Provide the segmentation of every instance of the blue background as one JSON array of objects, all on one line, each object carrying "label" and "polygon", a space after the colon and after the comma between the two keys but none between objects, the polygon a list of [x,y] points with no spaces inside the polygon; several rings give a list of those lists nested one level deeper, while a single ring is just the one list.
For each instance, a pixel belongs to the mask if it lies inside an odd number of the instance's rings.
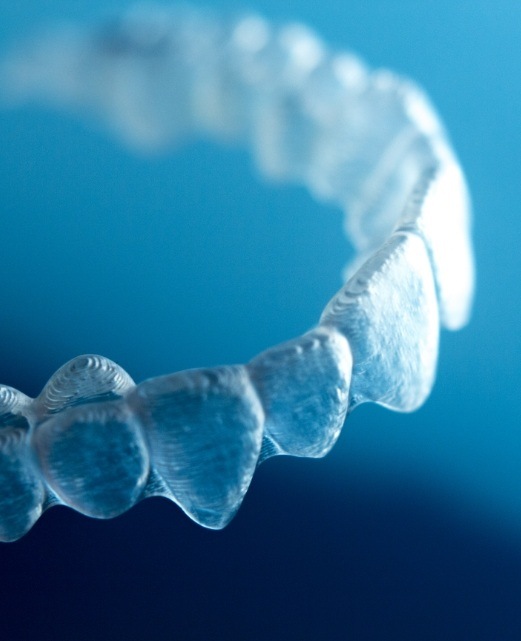
[{"label": "blue background", "polygon": [[[269,18],[304,21],[330,44],[359,52],[372,66],[386,66],[413,77],[427,89],[447,126],[468,177],[474,203],[478,286],[473,323],[462,332],[442,335],[438,382],[427,404],[412,416],[364,405],[349,417],[336,449],[322,462],[276,458],[259,468],[239,515],[225,531],[215,533],[196,527],[176,508],[162,499],[149,499],[114,521],[93,521],[60,507],[47,512],[23,541],[0,547],[0,638],[4,639],[234,639],[521,639],[521,433],[519,415],[521,182],[519,178],[521,6],[518,2],[415,1],[327,2],[258,0],[253,7]],[[308,330],[340,283],[339,274],[348,252],[338,211],[317,206],[302,189],[258,184],[246,153],[200,143],[167,157],[135,158],[103,134],[60,114],[26,108],[0,114],[0,162],[2,289],[0,352],[0,380],[35,396],[52,372],[75,355],[94,351],[116,360],[137,380],[183,368],[245,361],[260,350]],[[18,0],[0,9],[1,49],[44,22],[59,19],[89,20],[127,3]]]}]

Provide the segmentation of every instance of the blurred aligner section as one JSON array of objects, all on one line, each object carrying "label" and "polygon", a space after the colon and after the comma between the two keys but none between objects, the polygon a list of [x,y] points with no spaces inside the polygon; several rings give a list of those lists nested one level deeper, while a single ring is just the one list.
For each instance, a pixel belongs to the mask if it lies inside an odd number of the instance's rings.
[{"label": "blurred aligner section", "polygon": [[47,507],[61,503],[92,517],[109,518],[120,514],[145,497],[159,495],[171,499],[195,521],[214,530],[225,526],[238,510],[259,462],[278,454],[321,458],[334,446],[349,411],[364,402],[374,402],[397,411],[413,411],[426,400],[435,379],[440,326],[457,330],[468,321],[473,297],[474,271],[470,232],[470,204],[464,177],[439,118],[423,92],[413,83],[386,70],[371,70],[354,54],[332,51],[312,32],[301,24],[272,25],[255,14],[225,20],[199,10],[141,5],[119,18],[92,29],[61,28],[31,39],[2,60],[0,67],[0,87],[7,104],[37,102],[72,111],[101,123],[137,152],[166,150],[197,135],[245,144],[263,178],[304,184],[315,198],[336,204],[345,211],[345,230],[358,255],[346,269],[346,283],[327,305],[317,325],[302,336],[262,352],[245,365],[190,370],[135,383],[121,367],[102,356],[88,355],[73,359],[55,373],[35,400],[7,386],[0,386],[0,540],[13,541],[25,534]]}]

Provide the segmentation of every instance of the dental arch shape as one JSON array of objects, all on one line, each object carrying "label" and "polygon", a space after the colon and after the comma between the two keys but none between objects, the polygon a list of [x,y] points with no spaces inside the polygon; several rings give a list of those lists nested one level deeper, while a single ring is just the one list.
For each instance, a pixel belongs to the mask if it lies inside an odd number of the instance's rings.
[{"label": "dental arch shape", "polygon": [[120,366],[101,356],[85,355],[72,360],[55,373],[35,400],[7,386],[0,386],[0,540],[13,541],[24,535],[48,506],[63,503],[90,517],[113,518],[147,496],[162,495],[174,500],[193,520],[208,528],[223,528],[237,511],[259,462],[276,454],[321,458],[334,446],[349,410],[368,400],[405,413],[420,407],[430,392],[435,376],[440,325],[456,330],[468,322],[473,292],[473,260],[469,237],[470,215],[465,180],[438,117],[420,88],[388,71],[371,71],[352,54],[330,52],[308,29],[296,24],[274,27],[255,15],[225,21],[198,11],[139,7],[103,29],[88,31],[63,30],[31,41],[7,58],[2,68],[2,87],[14,103],[33,100],[95,115],[124,142],[140,150],[166,148],[192,134],[247,143],[262,177],[305,184],[317,199],[335,203],[346,211],[346,232],[359,256],[346,270],[347,283],[326,306],[317,326],[302,336],[261,353],[245,365],[189,370],[136,383]]}]

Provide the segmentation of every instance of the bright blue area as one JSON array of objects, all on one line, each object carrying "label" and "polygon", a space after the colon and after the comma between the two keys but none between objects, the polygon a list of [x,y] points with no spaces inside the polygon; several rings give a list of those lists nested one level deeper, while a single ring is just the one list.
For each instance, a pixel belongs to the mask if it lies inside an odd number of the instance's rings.
[{"label": "bright blue area", "polygon": [[[4,382],[15,385],[31,374],[34,394],[54,369],[78,353],[97,352],[116,360],[137,380],[182,368],[244,361],[262,349],[309,329],[340,282],[339,273],[347,252],[338,211],[321,209],[300,189],[258,184],[244,153],[201,144],[164,158],[138,159],[115,145],[108,137],[68,118],[29,108],[0,116],[0,183],[3,222],[0,242],[3,270],[0,352]],[[295,1],[283,4],[266,0],[254,6],[269,18],[298,19],[314,27],[326,42],[358,51],[370,64],[386,66],[411,76],[425,87],[443,117],[468,177],[475,206],[475,240],[478,274],[477,300],[471,325],[461,333],[442,336],[438,383],[428,404],[413,416],[399,416],[377,408],[362,407],[349,418],[342,438],[323,473],[338,493],[354,468],[376,482],[407,470],[422,484],[466,509],[475,509],[494,524],[521,528],[521,438],[519,402],[521,340],[519,331],[521,204],[519,169],[521,94],[519,79],[521,7],[517,2],[327,2]],[[127,6],[122,3],[19,2],[2,10],[1,43],[16,39],[46,19],[94,19],[101,10]]]}]

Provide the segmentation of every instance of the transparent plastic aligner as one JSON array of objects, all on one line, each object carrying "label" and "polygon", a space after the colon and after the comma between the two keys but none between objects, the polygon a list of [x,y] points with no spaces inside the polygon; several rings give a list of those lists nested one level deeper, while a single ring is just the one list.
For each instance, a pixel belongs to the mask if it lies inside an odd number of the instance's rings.
[{"label": "transparent plastic aligner", "polygon": [[346,339],[332,328],[319,327],[298,338],[265,351],[252,360],[248,365],[250,376],[259,394],[266,413],[265,435],[273,444],[271,450],[265,447],[266,454],[262,458],[279,453],[308,457],[322,457],[334,446],[346,418],[352,363],[351,351]]},{"label": "transparent plastic aligner", "polygon": [[105,400],[116,399],[124,395],[128,390],[134,386],[134,382],[125,370],[109,359],[101,356],[89,354],[80,356],[71,360],[54,373],[32,405],[32,412],[37,422],[45,419],[50,415],[55,414],[73,406]]},{"label": "transparent plastic aligner", "polygon": [[365,263],[329,303],[322,314],[321,323],[335,328],[346,336],[352,351],[354,364],[351,385],[351,408],[362,402],[372,401],[398,411],[413,411],[424,402],[431,390],[434,380],[438,353],[439,325],[438,307],[432,271],[426,248],[422,239],[412,233],[395,233],[378,252]]},{"label": "transparent plastic aligner", "polygon": [[281,181],[291,181],[305,184],[309,170],[310,160],[316,146],[317,128],[312,116],[306,109],[302,97],[302,92],[311,75],[324,59],[325,51],[321,42],[305,27],[295,24],[280,29],[273,34],[272,42],[256,65],[265,67],[263,77],[257,80],[256,88],[251,87],[250,91],[255,90],[253,105],[251,130],[248,141],[259,171],[264,177]]},{"label": "transparent plastic aligner", "polygon": [[[346,211],[345,231],[356,249],[367,259],[397,227],[411,194],[423,174],[439,169],[424,205],[404,217],[401,224],[422,234],[431,252],[440,300],[442,324],[454,330],[464,325],[469,316],[473,291],[473,260],[469,242],[470,210],[464,179],[448,143],[446,134],[427,96],[413,83],[386,70],[371,71],[353,54],[333,53],[307,29],[299,25],[273,27],[255,15],[233,21],[220,20],[204,11],[139,7],[106,27],[85,34],[73,30],[51,33],[22,47],[3,63],[2,87],[14,102],[35,99],[96,115],[127,143],[141,150],[169,147],[183,137],[198,135],[237,139],[250,146],[262,176],[304,183],[314,195],[338,205]],[[351,275],[361,262],[357,259],[347,272]]]},{"label": "transparent plastic aligner", "polygon": [[398,229],[415,231],[423,236],[429,251],[437,287],[441,321],[446,328],[454,330],[461,328],[468,322],[472,305],[474,286],[474,267],[470,237],[470,207],[468,191],[461,169],[448,148],[443,148],[438,154],[440,161],[437,166],[427,171],[418,182],[398,224]]},{"label": "transparent plastic aligner", "polygon": [[33,464],[31,450],[29,444],[29,432],[28,409],[32,400],[15,389],[5,386],[0,387],[0,541],[14,541],[24,535],[33,525],[42,513],[45,496],[44,487]]},{"label": "transparent plastic aligner", "polygon": [[99,355],[80,356],[58,369],[35,400],[0,385],[0,540],[11,541],[25,534],[45,508],[58,502],[100,519],[118,515],[146,496],[162,495],[176,502],[193,520],[209,528],[223,528],[239,508],[258,463],[275,454],[323,457],[336,442],[348,412],[368,400],[398,411],[412,411],[423,403],[434,384],[440,324],[454,330],[464,325],[469,317],[475,281],[470,237],[470,205],[464,177],[436,112],[423,92],[411,82],[385,70],[371,70],[353,54],[331,52],[312,32],[300,25],[273,26],[252,14],[236,20],[220,20],[205,11],[140,6],[118,19],[90,32],[73,29],[51,32],[23,45],[0,64],[0,89],[13,104],[34,100],[95,117],[138,152],[170,148],[185,138],[200,135],[247,144],[262,177],[304,184],[316,198],[336,204],[346,213],[345,230],[358,254],[347,270],[347,283],[325,307],[318,326],[300,337],[259,353],[249,364],[183,371],[136,384],[120,366]]},{"label": "transparent plastic aligner", "polygon": [[128,402],[143,424],[149,444],[152,463],[168,490],[170,496],[192,519],[209,528],[223,528],[236,513],[248,488],[258,460],[263,432],[264,412],[246,371],[243,366],[227,366],[218,368],[187,371],[152,379],[139,384],[128,396]]},{"label": "transparent plastic aligner", "polygon": [[47,484],[61,502],[86,515],[99,518],[112,518],[131,508],[140,497],[148,479],[149,467],[149,456],[139,423],[123,400],[94,403],[66,409],[40,424],[33,433],[32,444]]}]

